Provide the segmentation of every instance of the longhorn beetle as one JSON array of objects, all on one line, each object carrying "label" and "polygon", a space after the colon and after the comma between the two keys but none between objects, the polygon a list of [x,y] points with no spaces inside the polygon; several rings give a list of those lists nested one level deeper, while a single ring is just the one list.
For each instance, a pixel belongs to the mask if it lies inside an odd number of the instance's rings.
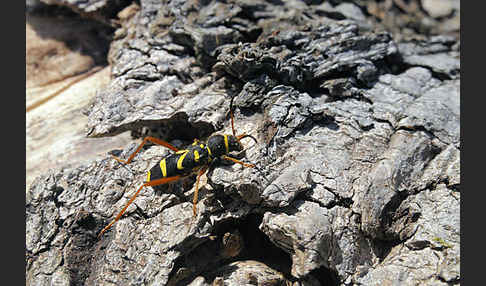
[{"label": "longhorn beetle", "polygon": [[237,163],[254,169],[255,165],[242,162],[227,155],[234,151],[244,151],[243,146],[239,140],[248,137],[257,142],[255,138],[247,134],[236,135],[234,127],[233,106],[233,97],[230,102],[230,111],[232,135],[226,134],[221,135],[219,134],[211,135],[205,143],[195,139],[193,144],[184,149],[180,150],[167,142],[163,140],[148,136],[144,138],[142,143],[138,147],[125,161],[113,155],[114,159],[123,164],[129,164],[135,156],[148,141],[168,148],[175,152],[161,159],[159,163],[152,167],[147,174],[147,181],[143,183],[115,218],[98,234],[98,238],[119,220],[128,207],[135,199],[143,187],[160,185],[179,180],[193,174],[197,174],[196,185],[193,200],[193,213],[196,217],[199,183],[200,177],[204,174],[212,163],[219,158]]}]

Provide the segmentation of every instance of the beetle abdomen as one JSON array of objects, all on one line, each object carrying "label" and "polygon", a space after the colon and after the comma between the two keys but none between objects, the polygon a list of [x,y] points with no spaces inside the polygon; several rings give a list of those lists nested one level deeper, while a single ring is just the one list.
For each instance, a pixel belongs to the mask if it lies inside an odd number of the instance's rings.
[{"label": "beetle abdomen", "polygon": [[161,160],[158,164],[153,166],[147,174],[147,181],[180,175],[181,176],[186,176],[198,170],[202,166],[207,165],[210,160],[209,151],[206,145],[198,142],[197,144],[194,144],[185,149],[169,155]]}]

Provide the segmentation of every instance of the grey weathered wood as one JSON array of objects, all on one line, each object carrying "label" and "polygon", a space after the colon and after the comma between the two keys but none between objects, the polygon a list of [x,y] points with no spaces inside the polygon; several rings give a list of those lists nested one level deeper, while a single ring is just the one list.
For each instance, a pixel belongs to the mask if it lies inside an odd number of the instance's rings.
[{"label": "grey weathered wood", "polygon": [[[458,50],[453,38],[429,38],[422,49],[407,41],[395,42],[393,33],[372,31],[364,22],[332,19],[349,14],[344,7],[330,9],[324,18],[318,16],[326,7],[301,1],[270,2],[248,1],[231,3],[191,1],[141,1],[141,7],[122,22],[109,54],[114,76],[109,86],[97,94],[88,113],[87,136],[109,136],[128,130],[139,131],[145,128],[180,148],[197,136],[205,137],[214,132],[230,134],[229,103],[234,96],[236,129],[239,134],[245,132],[257,138],[258,144],[244,138],[247,149],[242,160],[256,163],[254,170],[237,164],[216,163],[201,181],[197,217],[191,216],[195,176],[168,185],[145,188],[120,220],[98,240],[95,236],[116,214],[145,179],[145,172],[170,152],[161,146],[150,146],[140,152],[127,167],[108,157],[70,168],[52,170],[37,178],[26,194],[26,213],[27,284],[38,284],[137,285],[379,285],[387,284],[428,285],[458,284],[460,277],[459,205],[460,201],[460,76],[457,63],[450,60]],[[428,61],[414,62],[423,49],[433,53],[439,51],[446,64]],[[118,155],[125,159],[138,145],[138,141],[126,146]]]}]

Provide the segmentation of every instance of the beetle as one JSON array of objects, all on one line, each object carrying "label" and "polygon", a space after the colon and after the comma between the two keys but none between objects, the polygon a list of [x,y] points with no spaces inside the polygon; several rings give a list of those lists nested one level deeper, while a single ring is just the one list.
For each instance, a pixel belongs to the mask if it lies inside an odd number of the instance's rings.
[{"label": "beetle", "polygon": [[145,137],[142,142],[132,154],[125,160],[112,155],[114,159],[123,164],[129,164],[146,143],[150,141],[155,144],[168,148],[174,152],[163,158],[147,172],[146,181],[139,188],[113,220],[104,228],[98,233],[98,238],[120,219],[123,214],[144,187],[161,185],[179,180],[193,174],[197,174],[196,184],[193,199],[193,213],[196,217],[199,185],[200,178],[217,159],[222,159],[237,163],[250,168],[255,168],[254,164],[245,163],[228,155],[234,151],[242,152],[244,149],[241,140],[248,137],[258,142],[253,136],[245,133],[237,136],[234,127],[233,104],[234,96],[230,102],[230,111],[232,134],[214,134],[209,137],[205,143],[195,138],[193,143],[185,149],[179,149],[164,140],[149,136]]}]

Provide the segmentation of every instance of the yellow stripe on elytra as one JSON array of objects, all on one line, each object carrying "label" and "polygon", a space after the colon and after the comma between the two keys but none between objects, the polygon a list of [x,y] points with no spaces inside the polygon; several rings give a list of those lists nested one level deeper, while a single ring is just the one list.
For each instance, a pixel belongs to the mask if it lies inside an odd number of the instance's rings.
[{"label": "yellow stripe on elytra", "polygon": [[197,150],[196,150],[194,150],[194,159],[197,163],[199,160],[199,156],[200,158],[199,153]]},{"label": "yellow stripe on elytra", "polygon": [[212,156],[211,150],[210,149],[208,145],[206,145],[206,149],[207,149],[210,156]]},{"label": "yellow stripe on elytra", "polygon": [[184,168],[182,164],[185,157],[188,153],[187,149],[186,151],[185,149],[184,155],[183,153],[179,158],[177,162],[177,169],[181,170],[185,169]]},{"label": "yellow stripe on elytra", "polygon": [[150,179],[151,173],[152,172],[148,171],[147,176],[147,182],[150,182]]},{"label": "yellow stripe on elytra", "polygon": [[226,154],[230,153],[229,152],[228,136],[226,135],[224,135],[224,142],[226,150]]},{"label": "yellow stripe on elytra", "polygon": [[162,159],[160,162],[160,168],[162,172],[163,177],[166,177],[167,175],[166,160],[167,159]]}]

